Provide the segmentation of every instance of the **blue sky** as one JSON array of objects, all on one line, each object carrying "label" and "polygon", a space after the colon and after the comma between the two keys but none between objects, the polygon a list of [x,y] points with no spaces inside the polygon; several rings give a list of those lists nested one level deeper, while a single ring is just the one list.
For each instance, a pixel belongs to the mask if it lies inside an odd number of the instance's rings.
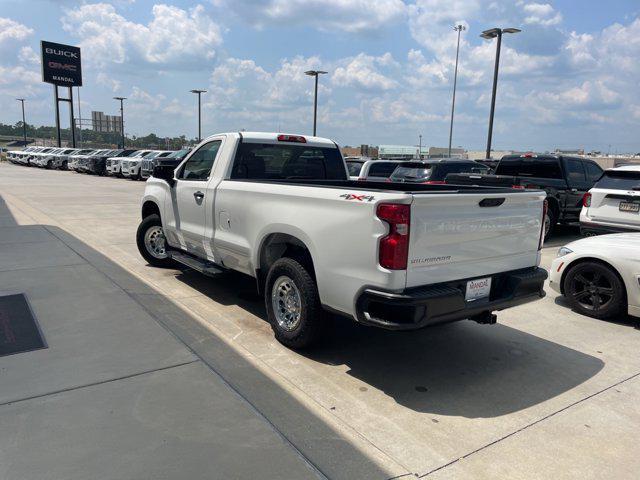
[{"label": "blue sky", "polygon": [[118,0],[100,3],[70,0],[0,1],[0,122],[14,123],[21,118],[15,96],[26,96],[29,123],[54,124],[52,88],[40,80],[39,43],[41,39],[82,46],[84,82],[81,92],[83,118],[93,109],[116,114],[114,95],[126,95],[125,125],[130,134],[195,135],[197,126],[195,97],[187,91],[195,87],[209,90],[203,97],[203,130],[207,133],[244,129],[309,133],[312,122],[312,79],[302,73],[315,67],[330,71],[321,80],[319,104],[319,135],[332,137],[341,144],[415,144],[420,133],[426,145],[447,145],[456,38],[452,26],[460,22],[467,27],[462,39],[454,143],[469,149],[481,149],[485,145],[495,44],[478,38],[482,30],[495,26],[522,28],[522,33],[505,37],[499,86],[494,139],[494,148],[544,150],[558,147],[640,152],[640,4],[635,0],[587,1],[467,0],[217,0],[188,1]]}]

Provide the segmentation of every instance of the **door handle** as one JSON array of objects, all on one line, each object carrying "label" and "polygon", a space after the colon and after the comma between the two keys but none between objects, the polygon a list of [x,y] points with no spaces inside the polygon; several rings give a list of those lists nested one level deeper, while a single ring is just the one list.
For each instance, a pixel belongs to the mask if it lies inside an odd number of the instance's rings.
[{"label": "door handle", "polygon": [[200,191],[198,191],[193,194],[196,200],[202,200],[204,197],[204,193]]}]

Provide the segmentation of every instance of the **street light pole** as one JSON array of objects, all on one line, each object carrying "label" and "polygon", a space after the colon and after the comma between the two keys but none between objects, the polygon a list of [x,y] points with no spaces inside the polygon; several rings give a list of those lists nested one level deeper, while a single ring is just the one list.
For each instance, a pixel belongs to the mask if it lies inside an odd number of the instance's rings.
[{"label": "street light pole", "polygon": [[499,28],[494,28],[489,30],[484,31],[480,36],[485,39],[490,39],[497,38],[496,56],[495,61],[492,96],[490,114],[486,156],[486,160],[491,158],[491,148],[496,97],[498,76],[501,47],[503,33],[517,33],[522,30],[515,28],[507,28],[503,29]]},{"label": "street light pole", "polygon": [[198,98],[198,142],[202,141],[201,140],[201,95],[202,93],[206,93],[206,90],[194,89],[189,91],[192,93],[197,94]]},{"label": "street light pole", "polygon": [[26,146],[27,141],[26,128],[25,113],[25,109],[24,105],[25,99],[23,98],[17,98],[16,100],[21,102],[22,111],[23,127],[23,138],[25,146]]},{"label": "street light pole", "polygon": [[422,134],[419,134],[419,145],[418,158],[421,159],[422,159]]},{"label": "street light pole", "polygon": [[457,30],[457,41],[456,56],[454,76],[453,94],[452,99],[452,104],[450,124],[449,142],[448,149],[448,156],[451,157],[452,137],[454,117],[455,104],[457,81],[458,66],[461,31],[466,30],[466,26],[460,24],[453,27],[456,32]]},{"label": "street light pole", "polygon": [[121,148],[125,150],[125,142],[124,123],[123,102],[128,97],[112,97],[116,100],[120,101],[121,124],[121,140],[122,144]]},{"label": "street light pole", "polygon": [[317,110],[318,88],[318,79],[319,75],[323,74],[327,74],[329,72],[317,70],[310,70],[305,72],[305,74],[311,76],[315,77],[314,101],[314,106],[313,129],[313,136],[316,136],[317,128]]}]

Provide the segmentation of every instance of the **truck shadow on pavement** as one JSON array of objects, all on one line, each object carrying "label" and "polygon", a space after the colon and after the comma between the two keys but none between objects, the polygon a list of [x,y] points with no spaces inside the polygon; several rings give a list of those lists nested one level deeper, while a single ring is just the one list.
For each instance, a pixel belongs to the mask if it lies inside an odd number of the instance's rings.
[{"label": "truck shadow on pavement", "polygon": [[[349,369],[347,373],[374,388],[383,391],[399,404],[418,412],[473,418],[497,417],[522,410],[544,402],[574,388],[597,374],[604,366],[603,361],[595,357],[499,323],[495,325],[479,325],[469,320],[407,332],[394,332],[360,325],[346,318],[331,316],[325,339],[314,348],[301,354],[311,360],[331,365],[346,365]],[[194,272],[184,272],[176,277],[216,302],[225,305],[236,305],[255,316],[267,321],[262,298],[257,295],[254,280],[239,274],[228,273],[218,278],[206,278]]]}]

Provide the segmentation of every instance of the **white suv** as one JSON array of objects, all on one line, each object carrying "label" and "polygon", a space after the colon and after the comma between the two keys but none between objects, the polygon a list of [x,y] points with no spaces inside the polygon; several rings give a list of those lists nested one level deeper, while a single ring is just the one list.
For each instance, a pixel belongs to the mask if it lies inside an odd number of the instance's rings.
[{"label": "white suv", "polygon": [[592,235],[600,233],[608,233],[634,231],[640,231],[640,165],[628,165],[607,170],[591,189],[583,196],[583,206],[580,216],[581,232],[585,235]]}]

